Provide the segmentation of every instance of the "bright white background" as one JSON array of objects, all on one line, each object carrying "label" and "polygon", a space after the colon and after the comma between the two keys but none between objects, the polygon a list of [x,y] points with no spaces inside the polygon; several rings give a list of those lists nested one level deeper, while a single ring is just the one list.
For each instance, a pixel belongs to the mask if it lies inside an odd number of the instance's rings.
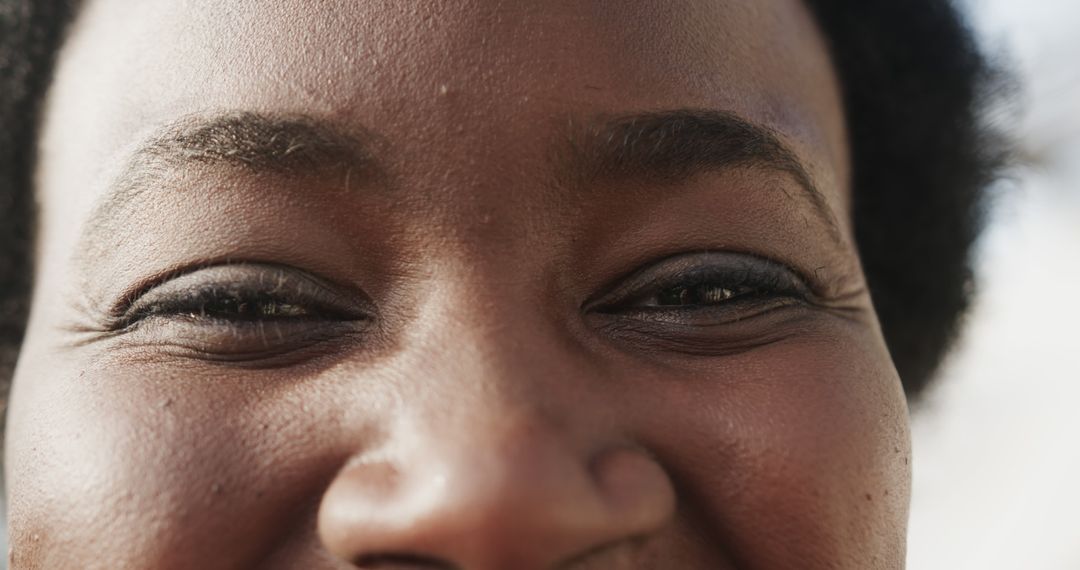
[{"label": "bright white background", "polygon": [[[1022,80],[1020,131],[1024,152],[1034,163],[1017,171],[1015,181],[1002,187],[991,229],[981,245],[980,270],[983,287],[965,339],[946,367],[940,383],[915,414],[914,494],[909,541],[910,570],[1080,570],[1080,223],[1080,0],[968,0],[973,22],[991,51],[1005,53]],[[0,519],[0,552],[7,550]],[[6,557],[0,555],[0,568],[6,567]]]},{"label": "bright white background", "polygon": [[993,225],[982,243],[980,265],[983,289],[963,342],[945,369],[940,384],[914,416],[914,491],[909,539],[909,567],[913,570],[1080,570],[1080,0],[968,0],[973,21],[992,53],[1004,51],[1021,79],[1019,136],[1028,165],[1018,170],[1014,181],[1001,187]]}]

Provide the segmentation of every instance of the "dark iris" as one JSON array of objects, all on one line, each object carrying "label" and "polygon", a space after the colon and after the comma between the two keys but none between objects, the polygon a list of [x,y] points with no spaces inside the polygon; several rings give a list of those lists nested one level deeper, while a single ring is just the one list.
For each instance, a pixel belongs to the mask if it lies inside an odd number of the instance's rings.
[{"label": "dark iris", "polygon": [[673,287],[660,292],[657,296],[656,301],[657,306],[705,306],[718,304],[747,293],[744,289],[724,287],[719,285],[706,283],[697,285]]},{"label": "dark iris", "polygon": [[200,304],[197,312],[193,311],[188,315],[192,317],[240,321],[251,321],[281,318],[292,318],[310,315],[303,307],[266,295],[260,295],[252,297],[230,295],[216,297]]}]

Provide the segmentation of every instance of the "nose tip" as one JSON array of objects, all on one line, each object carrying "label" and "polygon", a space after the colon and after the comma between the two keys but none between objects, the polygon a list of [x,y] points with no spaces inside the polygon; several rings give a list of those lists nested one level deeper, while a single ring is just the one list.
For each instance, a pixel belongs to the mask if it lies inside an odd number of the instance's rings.
[{"label": "nose tip", "polygon": [[467,570],[515,568],[523,570],[547,568],[650,535],[664,526],[675,513],[675,494],[666,472],[648,455],[638,448],[616,447],[577,462],[568,456],[534,449],[508,453],[478,453],[440,461],[356,463],[343,469],[324,495],[319,514],[319,535],[325,547],[337,556],[362,568],[456,568]]}]

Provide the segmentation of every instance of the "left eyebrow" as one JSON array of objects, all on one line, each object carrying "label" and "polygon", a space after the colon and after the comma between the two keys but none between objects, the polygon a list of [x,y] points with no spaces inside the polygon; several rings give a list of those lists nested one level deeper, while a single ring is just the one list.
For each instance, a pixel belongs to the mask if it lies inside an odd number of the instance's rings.
[{"label": "left eyebrow", "polygon": [[826,226],[832,238],[842,243],[840,225],[835,213],[800,159],[771,129],[756,125],[732,113],[722,111],[695,109],[679,109],[666,111],[598,118],[582,128],[573,130],[568,154],[558,161],[560,172],[567,175],[575,186],[598,180],[636,179],[671,184],[682,182],[702,173],[740,168],[762,169],[784,173],[791,177],[812,209]]}]

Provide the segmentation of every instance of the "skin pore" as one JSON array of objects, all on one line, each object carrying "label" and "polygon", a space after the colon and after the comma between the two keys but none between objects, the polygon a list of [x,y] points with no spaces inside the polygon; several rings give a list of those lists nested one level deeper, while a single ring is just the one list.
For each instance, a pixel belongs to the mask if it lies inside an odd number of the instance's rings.
[{"label": "skin pore", "polygon": [[32,315],[12,394],[5,456],[13,568],[372,568],[544,569],[903,568],[910,475],[907,409],[866,290],[851,234],[848,151],[838,85],[821,35],[798,0],[657,2],[328,1],[266,0],[240,2],[89,0],[62,52],[41,135],[39,252]]}]

